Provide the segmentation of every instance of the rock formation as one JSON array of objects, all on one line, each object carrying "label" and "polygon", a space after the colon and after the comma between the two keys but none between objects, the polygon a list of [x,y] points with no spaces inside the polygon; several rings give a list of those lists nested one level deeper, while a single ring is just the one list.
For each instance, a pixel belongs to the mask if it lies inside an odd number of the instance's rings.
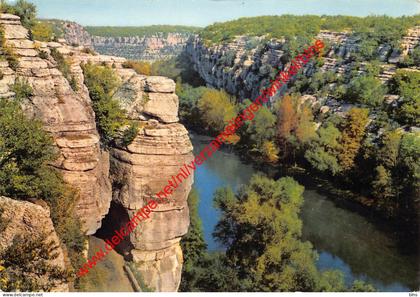
[{"label": "rock formation", "polygon": [[[53,224],[50,218],[50,213],[48,207],[44,207],[29,202],[19,201],[0,196],[0,207],[2,211],[1,219],[7,223],[4,229],[0,230],[0,251],[3,251],[11,245],[15,237],[18,236],[30,235],[30,237],[35,238],[43,234],[47,234],[46,242],[53,242],[55,247],[53,253],[57,253],[57,257],[48,261],[49,265],[58,267],[64,270],[65,266],[64,253],[60,246],[60,242],[54,229]],[[65,292],[69,290],[68,285],[64,283],[55,283],[52,292]]]},{"label": "rock formation", "polygon": [[[286,49],[284,40],[265,40],[264,36],[259,37],[239,36],[229,43],[208,45],[198,36],[194,36],[187,42],[186,51],[190,56],[195,69],[209,86],[225,90],[242,100],[248,98],[252,99],[257,98],[260,87],[268,85],[270,76],[284,69],[289,65],[284,64]],[[323,65],[320,70],[323,72],[332,71],[340,75],[348,75],[356,66],[351,58],[352,54],[359,51],[360,38],[347,32],[320,31],[316,38],[326,41],[331,45],[330,49],[324,54]],[[398,51],[392,49],[390,45],[384,44],[378,47],[377,51],[382,62],[381,71],[378,77],[384,83],[390,79],[397,69],[395,64],[403,59]],[[401,41],[404,49],[403,55],[411,51],[420,44],[420,36],[418,26],[409,30],[406,37]],[[315,72],[314,63],[309,63],[303,71],[305,75],[310,76]],[[366,63],[361,63],[358,69],[359,73],[366,73]]]},{"label": "rock formation", "polygon": [[[60,154],[59,158],[53,165],[61,171],[66,181],[80,191],[80,199],[76,212],[83,222],[86,234],[93,234],[101,227],[101,221],[109,211],[112,196],[113,204],[122,207],[129,218],[155,196],[185,162],[192,162],[192,146],[186,129],[178,121],[178,98],[175,94],[175,84],[172,80],[162,77],[149,77],[137,74],[134,70],[122,68],[125,58],[88,54],[82,46],[71,46],[62,42],[35,42],[28,39],[28,32],[21,25],[18,17],[2,13],[0,21],[5,33],[6,45],[16,53],[19,63],[14,71],[6,61],[0,62],[0,70],[3,75],[0,81],[0,98],[13,98],[15,94],[10,89],[16,79],[27,81],[33,90],[33,96],[22,105],[28,116],[41,119],[46,130],[52,134]],[[159,205],[152,214],[151,219],[143,223],[131,234],[130,244],[134,249],[127,251],[142,273],[147,286],[157,291],[176,291],[180,282],[182,266],[182,253],[179,243],[180,239],[188,231],[189,219],[187,199],[193,180],[191,175],[174,193],[172,203]],[[127,119],[138,121],[140,129],[137,136],[129,146],[118,146],[107,151],[101,148],[95,121],[95,117],[80,65],[87,62],[112,66],[122,82],[114,96],[127,112]],[[68,81],[58,69],[57,64],[50,54],[52,49],[62,54],[71,65],[70,72],[78,87],[73,90]],[[118,217],[112,222],[116,229],[121,224],[125,224],[123,217]]]},{"label": "rock formation", "polygon": [[73,91],[68,81],[58,69],[55,61],[50,57],[43,59],[39,56],[39,50],[49,51],[49,47],[54,47],[57,43],[43,44],[28,40],[28,31],[20,25],[19,17],[2,13],[0,17],[0,23],[4,28],[6,43],[16,54],[19,62],[18,66],[14,72],[6,62],[2,62],[0,70],[5,75],[0,82],[1,97],[11,97],[10,86],[18,78],[27,82],[33,88],[33,95],[29,101],[23,103],[23,108],[29,116],[39,118],[44,124],[45,129],[52,133],[61,157],[53,165],[61,171],[65,180],[79,191],[81,197],[77,207],[77,212],[82,221],[87,234],[92,234],[100,227],[101,221],[108,211],[111,198],[111,188],[108,176],[109,172],[108,165],[108,153],[100,149],[99,138],[96,128],[95,118],[86,89],[81,88],[80,95]]},{"label": "rock formation", "polygon": [[190,34],[182,33],[157,33],[150,36],[115,37],[92,36],[92,43],[95,49],[102,54],[122,56],[129,59],[153,61],[174,57],[181,53],[185,46]]}]

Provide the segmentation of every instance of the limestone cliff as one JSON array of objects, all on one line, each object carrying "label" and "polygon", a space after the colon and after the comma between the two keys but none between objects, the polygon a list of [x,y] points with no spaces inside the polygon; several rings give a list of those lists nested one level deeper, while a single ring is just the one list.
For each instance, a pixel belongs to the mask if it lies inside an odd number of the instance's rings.
[{"label": "limestone cliff", "polygon": [[[186,129],[178,121],[178,98],[175,94],[175,83],[171,80],[161,77],[148,77],[136,74],[134,70],[122,68],[123,58],[89,54],[80,47],[71,46],[63,42],[55,42],[43,43],[29,40],[27,30],[20,25],[19,18],[13,15],[1,14],[0,23],[5,31],[6,43],[16,53],[19,63],[14,71],[6,61],[0,62],[0,70],[3,76],[0,80],[0,97],[12,99],[15,95],[10,88],[17,78],[26,80],[33,89],[33,96],[22,105],[28,116],[41,119],[46,129],[53,135],[60,157],[54,166],[62,172],[65,179],[80,192],[80,200],[77,209],[77,213],[83,222],[86,234],[93,234],[100,228],[102,220],[107,214],[113,228],[125,223],[136,211],[142,207],[159,191],[184,163],[192,160],[192,146]],[[142,273],[146,285],[157,291],[176,291],[180,282],[182,266],[182,253],[179,243],[182,236],[187,232],[189,221],[187,198],[194,177],[190,176],[173,194],[173,202],[156,208],[150,219],[137,228],[132,234],[127,244],[131,248],[121,251],[129,258],[133,259]],[[129,119],[138,121],[140,128],[137,136],[130,146],[117,146],[107,151],[101,147],[95,121],[95,117],[80,65],[88,62],[112,66],[121,79],[121,85],[114,96],[126,111]],[[52,48],[62,54],[71,65],[70,73],[77,87],[73,90],[68,81],[58,69],[58,65],[50,55]],[[122,208],[125,215],[113,216],[115,206]]]},{"label": "limestone cliff", "polygon": [[[223,89],[241,98],[256,98],[259,88],[268,84],[269,77],[288,66],[285,62],[289,53],[285,41],[275,39],[267,40],[263,37],[238,36],[231,42],[223,44],[206,45],[200,36],[194,36],[187,42],[186,51],[191,58],[194,67],[209,86]],[[361,63],[358,67],[351,57],[352,53],[359,52],[359,38],[349,33],[341,32],[320,31],[316,38],[321,39],[332,46],[324,54],[321,72],[332,71],[340,75],[347,74],[356,68],[359,73],[365,72],[365,63]],[[392,50],[391,45],[383,44],[376,49],[382,64],[378,78],[384,82],[388,81],[396,71],[396,63],[400,61],[402,57],[412,51],[414,47],[420,44],[420,30],[418,26],[409,30],[401,42],[402,53]],[[315,70],[313,63],[309,63],[303,71],[307,76],[311,76]]]},{"label": "limestone cliff", "polygon": [[[51,132],[61,156],[53,166],[57,167],[62,173],[65,180],[75,188],[79,190],[81,198],[77,207],[78,214],[84,223],[84,227],[87,234],[93,234],[100,226],[102,219],[108,211],[111,198],[111,188],[108,176],[108,153],[100,148],[99,137],[96,129],[95,118],[86,89],[81,89],[78,94],[72,90],[68,81],[58,69],[55,61],[49,55],[46,59],[40,58],[40,50],[49,50],[47,45],[29,40],[27,31],[20,23],[19,17],[11,15],[4,14],[0,16],[0,24],[4,28],[6,43],[15,52],[19,63],[15,71],[10,68],[7,62],[1,62],[0,69],[4,75],[0,83],[0,97],[13,97],[10,87],[17,78],[27,81],[33,90],[33,95],[30,100],[23,103],[23,108],[29,116],[41,119],[47,131]],[[52,43],[52,47],[56,44]]]},{"label": "limestone cliff", "polygon": [[94,48],[101,54],[116,55],[131,59],[152,61],[171,58],[176,56],[182,52],[190,35],[185,33],[157,33],[150,36],[115,37],[92,36],[92,43]]}]

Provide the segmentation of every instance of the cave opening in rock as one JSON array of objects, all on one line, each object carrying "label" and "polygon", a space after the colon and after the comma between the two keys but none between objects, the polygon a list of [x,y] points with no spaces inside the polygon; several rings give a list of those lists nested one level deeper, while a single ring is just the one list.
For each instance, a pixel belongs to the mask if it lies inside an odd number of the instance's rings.
[{"label": "cave opening in rock", "polygon": [[[111,238],[116,235],[115,231],[126,225],[130,221],[129,216],[127,210],[123,206],[116,202],[112,201],[110,207],[109,212],[102,221],[102,225],[100,229],[95,233],[95,236],[104,240],[104,241],[109,240],[111,243]],[[126,261],[132,261],[131,251],[134,247],[132,243],[130,242],[129,237],[125,237],[117,246],[115,246],[114,250],[123,256]]]}]

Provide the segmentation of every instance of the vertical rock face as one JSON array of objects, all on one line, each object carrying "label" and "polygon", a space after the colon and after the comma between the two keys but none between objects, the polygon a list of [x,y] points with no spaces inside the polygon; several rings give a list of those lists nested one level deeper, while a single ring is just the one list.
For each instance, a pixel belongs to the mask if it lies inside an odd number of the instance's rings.
[{"label": "vertical rock face", "polygon": [[[133,76],[127,79],[115,96],[125,100],[127,109],[132,110],[131,106],[136,106],[139,112],[135,115],[131,113],[134,119],[142,118],[138,135],[128,147],[122,147],[111,149],[111,174],[113,182],[113,200],[123,206],[127,211],[129,218],[152,199],[156,199],[154,194],[161,191],[169,179],[178,174],[179,169],[184,163],[193,161],[192,148],[187,131],[183,125],[179,124],[177,115],[178,99],[175,93],[175,83],[171,80],[160,77],[147,77],[139,76],[133,73]],[[131,252],[134,261],[142,274],[146,284],[157,291],[176,291],[180,282],[182,263],[182,252],[179,245],[180,238],[187,232],[189,223],[189,215],[187,203],[187,197],[193,181],[191,174],[173,193],[171,203],[167,204],[160,204],[154,211],[150,219],[140,224],[131,235],[130,240],[134,248]],[[139,98],[145,98],[143,102],[138,103]],[[137,92],[132,91],[137,88]]]},{"label": "vertical rock face", "polygon": [[[39,235],[47,233],[46,242],[53,242],[56,248],[52,252],[57,254],[57,257],[48,261],[49,265],[65,269],[65,263],[63,251],[60,246],[60,242],[54,229],[53,224],[50,218],[50,214],[49,210],[33,203],[18,201],[0,196],[0,207],[2,210],[1,219],[7,223],[4,229],[0,230],[0,252],[6,249],[13,243],[13,239],[17,236],[29,235],[31,238],[35,238]],[[65,292],[69,290],[68,285],[64,283],[54,283],[52,290],[54,292]],[[40,282],[44,281],[48,283],[48,279],[46,280],[37,280]]]},{"label": "vertical rock face", "polygon": [[61,170],[64,179],[80,191],[80,200],[77,206],[78,215],[82,219],[87,234],[93,234],[100,226],[102,219],[108,211],[111,198],[111,189],[108,177],[108,153],[101,150],[93,111],[91,107],[89,97],[85,90],[80,91],[85,94],[78,94],[72,90],[67,80],[57,68],[55,61],[50,57],[43,59],[39,56],[39,49],[48,52],[50,47],[55,47],[54,43],[46,45],[28,40],[28,31],[20,25],[19,18],[13,15],[1,14],[0,23],[5,31],[6,45],[16,53],[19,64],[14,72],[5,61],[0,64],[0,71],[6,74],[0,82],[0,97],[14,97],[9,87],[17,79],[27,81],[33,90],[33,95],[30,100],[23,103],[23,107],[28,115],[40,119],[44,124],[45,129],[53,134],[60,156],[54,166]]}]

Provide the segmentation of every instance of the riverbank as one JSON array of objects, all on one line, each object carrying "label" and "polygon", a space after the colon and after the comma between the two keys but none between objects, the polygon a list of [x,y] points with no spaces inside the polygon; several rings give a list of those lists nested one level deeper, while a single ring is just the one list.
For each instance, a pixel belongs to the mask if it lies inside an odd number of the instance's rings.
[{"label": "riverbank", "polygon": [[[205,238],[210,250],[223,250],[222,246],[215,242],[212,233],[215,225],[219,219],[219,212],[213,208],[213,195],[215,190],[220,187],[229,186],[236,190],[242,185],[247,183],[252,175],[258,172],[267,172],[272,177],[277,178],[287,175],[294,176],[306,189],[304,194],[305,200],[301,215],[303,222],[303,238],[310,241],[319,254],[317,265],[320,270],[335,268],[342,270],[348,283],[357,278],[366,280],[373,284],[381,291],[405,291],[414,290],[416,286],[417,263],[419,256],[408,249],[409,245],[398,237],[399,233],[388,223],[360,210],[357,205],[346,202],[343,196],[333,197],[333,193],[327,194],[328,187],[318,179],[301,171],[300,175],[292,174],[273,167],[257,168],[252,164],[243,160],[240,155],[226,147],[214,155],[211,161],[197,171],[194,184],[200,195],[199,214],[203,222]],[[192,134],[192,140],[195,150],[200,150],[210,139],[209,137]]]}]

